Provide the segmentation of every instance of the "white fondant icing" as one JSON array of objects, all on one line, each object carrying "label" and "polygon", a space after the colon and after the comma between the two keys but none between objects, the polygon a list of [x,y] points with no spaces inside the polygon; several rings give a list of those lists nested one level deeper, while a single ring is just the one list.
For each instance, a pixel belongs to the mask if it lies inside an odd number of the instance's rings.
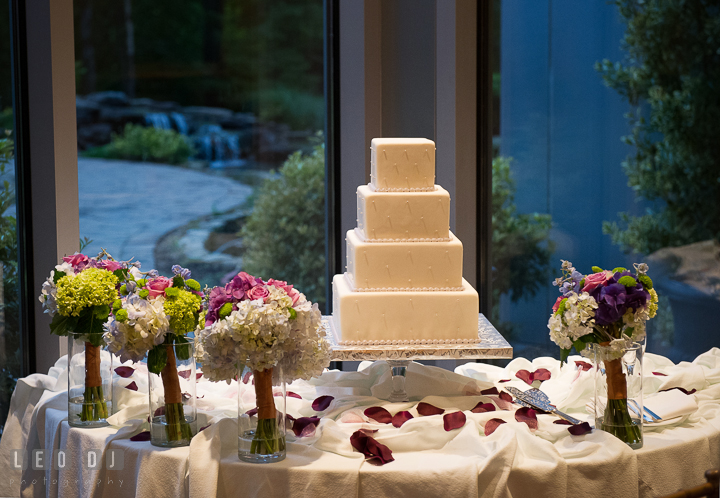
[{"label": "white fondant icing", "polygon": [[435,145],[433,141],[421,138],[374,138],[371,143],[371,183],[377,187],[387,189],[430,188],[435,182]]}]

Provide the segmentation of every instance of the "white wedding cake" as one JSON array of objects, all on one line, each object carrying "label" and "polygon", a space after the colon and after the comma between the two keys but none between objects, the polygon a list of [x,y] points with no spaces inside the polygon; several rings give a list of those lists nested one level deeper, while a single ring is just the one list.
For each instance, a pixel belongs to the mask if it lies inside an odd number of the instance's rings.
[{"label": "white wedding cake", "polygon": [[435,144],[431,140],[416,138],[374,138],[371,144],[371,183],[357,189],[357,227],[347,232],[347,272],[333,277],[333,320],[338,342],[342,345],[367,344],[451,344],[476,342],[478,338],[478,293],[462,276],[463,244],[449,231],[449,214],[450,198],[447,191],[435,184]]}]

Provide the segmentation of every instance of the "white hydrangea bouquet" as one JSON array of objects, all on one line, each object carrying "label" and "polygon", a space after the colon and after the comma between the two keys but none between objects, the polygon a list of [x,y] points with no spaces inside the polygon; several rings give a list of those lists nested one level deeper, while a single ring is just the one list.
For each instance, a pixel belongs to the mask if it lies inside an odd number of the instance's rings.
[{"label": "white hydrangea bouquet", "polygon": [[318,376],[329,363],[330,350],[321,325],[321,313],[317,306],[286,282],[271,279],[265,282],[242,271],[223,287],[215,287],[208,293],[204,329],[196,334],[196,358],[202,365],[203,375],[211,381],[230,381],[237,378],[246,366],[253,372],[257,403],[258,424],[251,451],[260,454],[271,454],[284,449],[284,437],[277,435],[276,412],[272,389],[273,384]]}]

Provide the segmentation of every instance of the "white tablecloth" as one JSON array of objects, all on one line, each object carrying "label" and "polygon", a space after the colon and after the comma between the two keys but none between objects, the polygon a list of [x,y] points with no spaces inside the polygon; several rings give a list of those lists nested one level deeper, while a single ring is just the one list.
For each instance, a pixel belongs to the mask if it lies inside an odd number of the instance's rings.
[{"label": "white tablecloth", "polygon": [[[313,437],[296,438],[289,436],[287,459],[276,464],[256,465],[240,462],[237,456],[237,391],[242,390],[242,411],[255,407],[252,385],[198,382],[199,427],[210,425],[193,439],[190,448],[158,449],[145,442],[132,442],[129,437],[143,430],[147,412],[147,372],[139,368],[130,379],[120,379],[114,394],[119,412],[111,419],[115,426],[95,429],[68,428],[64,357],[45,375],[36,374],[20,380],[12,399],[11,411],[0,446],[0,496],[148,496],[156,498],[168,496],[343,497],[423,496],[540,497],[654,497],[702,483],[705,469],[720,466],[720,349],[714,348],[691,363],[674,364],[661,356],[646,354],[644,391],[648,395],[674,386],[692,390],[699,410],[675,424],[645,428],[645,447],[635,451],[599,429],[581,437],[568,434],[567,426],[553,424],[554,415],[539,415],[539,430],[531,431],[526,424],[514,420],[515,409],[477,414],[468,411],[480,401],[491,401],[478,393],[483,389],[513,385],[526,390],[528,386],[514,376],[518,370],[550,369],[551,379],[541,385],[561,411],[590,421],[585,405],[593,391],[593,370],[578,369],[572,356],[564,367],[552,358],[515,359],[505,368],[473,363],[458,367],[455,373],[414,363],[409,367],[407,387],[411,403],[390,403],[381,400],[391,391],[391,376],[386,362],[363,363],[357,372],[330,371],[310,382],[296,382],[287,388],[304,399],[288,398],[288,412],[295,417],[317,415],[310,403],[321,394],[334,396]],[[468,421],[460,430],[444,431],[442,415],[413,418],[399,429],[364,418],[363,410],[371,406],[383,406],[393,413],[405,409],[416,415],[416,403],[422,400],[450,411],[464,410]],[[59,471],[13,470],[13,449],[33,450],[42,448],[55,452],[61,449],[68,455],[66,467]],[[350,435],[359,428],[378,429],[372,436],[392,450],[395,461],[382,466],[372,466],[350,446]],[[79,460],[86,449],[123,449],[124,470],[88,470]],[[483,428],[489,418],[501,418],[507,422],[486,438]],[[123,388],[133,380],[139,387],[138,393]]]}]

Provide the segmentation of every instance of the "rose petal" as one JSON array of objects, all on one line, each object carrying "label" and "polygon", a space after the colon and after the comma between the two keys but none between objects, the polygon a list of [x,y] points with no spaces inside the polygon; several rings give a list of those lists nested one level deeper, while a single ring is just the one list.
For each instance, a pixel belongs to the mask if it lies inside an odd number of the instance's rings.
[{"label": "rose petal", "polygon": [[[303,398],[298,394],[291,391],[286,391],[286,397],[290,397],[299,399]],[[274,392],[273,395],[275,397],[280,397],[283,395],[282,394],[279,390],[278,392]]]},{"label": "rose petal", "polygon": [[659,392],[662,392],[669,391],[673,389],[675,389],[679,390],[685,394],[688,395],[694,394],[694,393],[698,391],[695,389],[693,389],[689,391],[681,387],[671,387],[673,388],[664,389]]},{"label": "rose petal", "polygon": [[507,423],[503,420],[498,418],[494,418],[487,421],[484,427],[484,432],[485,436],[489,436],[502,424]]},{"label": "rose petal", "polygon": [[519,422],[525,422],[531,430],[537,430],[538,424],[536,413],[534,409],[526,407],[522,407],[515,411],[515,419]]},{"label": "rose petal", "polygon": [[125,388],[134,391],[138,391],[138,387],[135,381],[132,381],[131,383],[125,386]]},{"label": "rose petal", "polygon": [[243,384],[247,384],[252,376],[252,374],[250,370],[243,375],[242,380]]},{"label": "rose petal", "polygon": [[367,435],[371,435],[379,431],[377,430],[379,429],[360,428],[359,431]]},{"label": "rose petal", "polygon": [[[493,403],[499,408],[503,410],[509,410],[513,408],[513,402],[506,399],[509,395],[507,393],[501,392],[500,396],[489,396]],[[505,394],[505,396],[502,395]]]},{"label": "rose petal", "polygon": [[578,424],[568,428],[568,430],[572,435],[576,436],[580,436],[588,433],[592,431],[592,429],[588,422],[584,422],[580,424]]},{"label": "rose petal", "polygon": [[115,368],[115,370],[116,374],[123,378],[127,378],[131,376],[133,374],[134,370],[132,367],[128,366],[122,366]]},{"label": "rose petal", "polygon": [[505,379],[497,381],[500,383],[504,383],[509,382],[512,380],[510,379]]},{"label": "rose petal", "polygon": [[312,405],[312,409],[319,412],[326,410],[334,399],[334,396],[325,395],[317,398],[313,401]]},{"label": "rose petal", "polygon": [[500,391],[499,397],[500,399],[511,403],[513,402],[513,398],[510,394],[503,391],[501,393]]},{"label": "rose petal", "polygon": [[666,376],[668,375],[660,372],[653,372],[652,371],[653,375],[660,376]]},{"label": "rose petal", "polygon": [[182,370],[184,371],[179,371],[177,372],[179,376],[187,380],[189,379],[191,372],[190,370]]},{"label": "rose petal", "polygon": [[360,431],[357,431],[351,435],[350,440],[354,449],[364,454],[368,462],[372,464],[381,465],[394,461],[391,450],[386,446],[376,441],[375,439]]},{"label": "rose petal", "polygon": [[445,414],[443,417],[444,429],[448,432],[452,430],[460,428],[464,426],[466,421],[466,415],[461,411]]},{"label": "rose petal", "polygon": [[392,418],[392,425],[397,428],[401,427],[404,423],[413,418],[412,414],[408,411],[400,411],[395,414]]},{"label": "rose petal", "polygon": [[420,402],[417,406],[417,410],[419,414],[423,416],[427,416],[443,414],[445,410],[437,407],[428,403]]},{"label": "rose petal", "polygon": [[205,426],[200,428],[198,431],[198,433],[201,432],[211,426],[213,424],[209,424]]},{"label": "rose petal", "polygon": [[583,371],[587,371],[591,369],[592,367],[593,366],[589,363],[584,361],[575,361],[576,367],[581,370]]},{"label": "rose petal", "polygon": [[345,423],[364,423],[365,419],[355,412],[349,411],[344,413],[341,417],[340,422]]},{"label": "rose petal", "polygon": [[551,377],[551,372],[548,370],[544,368],[540,368],[538,369],[537,369],[533,372],[532,377],[533,381],[538,380],[542,382],[543,381],[549,380]]},{"label": "rose petal", "polygon": [[533,380],[532,375],[528,370],[523,369],[516,372],[515,376],[529,385],[532,385]]},{"label": "rose petal", "polygon": [[496,411],[496,406],[492,403],[485,403],[479,402],[475,407],[471,409],[472,414],[473,413],[482,413],[487,412]]},{"label": "rose petal", "polygon": [[150,441],[151,439],[151,435],[149,431],[143,431],[131,437],[130,440],[135,442],[144,441]]},{"label": "rose petal", "polygon": [[196,381],[200,379],[202,376],[203,375],[201,371],[200,373],[196,373]]},{"label": "rose petal", "polygon": [[393,417],[385,408],[381,407],[369,407],[364,411],[364,415],[374,420],[379,423],[387,424],[392,422]]},{"label": "rose petal", "polygon": [[[292,430],[297,437],[307,437],[310,435],[314,435],[315,431],[315,427],[319,424],[320,418],[314,416],[312,417],[303,417],[296,419],[293,423]],[[310,434],[310,431],[305,429],[310,425],[312,428],[312,434]]]},{"label": "rose petal", "polygon": [[554,420],[553,423],[559,425],[573,425],[572,423],[566,420],[562,419],[556,419],[558,420]]},{"label": "rose petal", "polygon": [[156,417],[157,417],[161,416],[165,414],[165,407],[164,405],[156,409],[153,416]]},{"label": "rose petal", "polygon": [[495,387],[493,387],[488,389],[482,390],[480,394],[483,395],[499,395],[499,392],[497,388]]},{"label": "rose petal", "polygon": [[248,416],[251,417],[257,414],[258,410],[257,406],[256,408],[251,409],[244,413]]}]

